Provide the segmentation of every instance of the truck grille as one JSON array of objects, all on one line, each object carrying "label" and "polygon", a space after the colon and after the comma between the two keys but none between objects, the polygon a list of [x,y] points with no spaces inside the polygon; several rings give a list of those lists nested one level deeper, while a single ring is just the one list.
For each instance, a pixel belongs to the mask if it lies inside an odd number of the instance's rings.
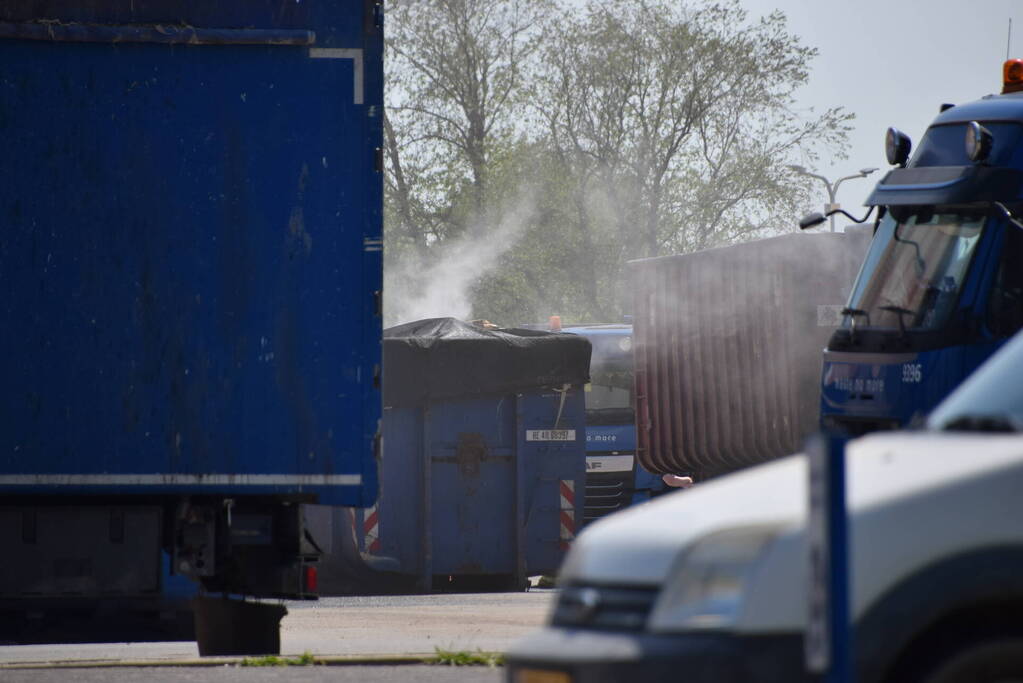
[{"label": "truck grille", "polygon": [[584,523],[588,523],[627,506],[630,502],[633,492],[632,471],[620,472],[587,473],[585,483]]},{"label": "truck grille", "polygon": [[561,591],[551,620],[552,625],[599,630],[638,631],[643,629],[658,594],[658,588],[615,588],[592,586],[566,586]]}]

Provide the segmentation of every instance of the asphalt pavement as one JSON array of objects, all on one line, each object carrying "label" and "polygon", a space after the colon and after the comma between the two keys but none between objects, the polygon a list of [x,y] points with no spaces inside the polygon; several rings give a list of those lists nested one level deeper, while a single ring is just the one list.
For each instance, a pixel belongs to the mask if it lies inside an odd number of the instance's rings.
[{"label": "asphalt pavement", "polygon": [[548,589],[519,593],[329,598],[313,603],[288,603],[289,614],[282,623],[282,651],[290,653],[308,652],[329,655],[389,654],[433,654],[436,649],[502,652],[513,642],[541,625],[547,616],[554,593]]},{"label": "asphalt pavement", "polygon": [[[96,643],[70,643],[0,646],[0,682],[78,681],[126,683],[136,681],[425,681],[429,682],[500,681],[503,675],[501,668],[408,664],[417,656],[433,656],[438,652],[500,652],[544,622],[556,592],[536,589],[529,592],[486,594],[445,594],[410,596],[370,596],[327,598],[313,602],[286,602],[289,612],[281,625],[281,658],[294,658],[306,654],[331,665],[258,667],[240,666],[243,658],[200,659],[194,642]],[[394,657],[404,657],[399,665]]]}]

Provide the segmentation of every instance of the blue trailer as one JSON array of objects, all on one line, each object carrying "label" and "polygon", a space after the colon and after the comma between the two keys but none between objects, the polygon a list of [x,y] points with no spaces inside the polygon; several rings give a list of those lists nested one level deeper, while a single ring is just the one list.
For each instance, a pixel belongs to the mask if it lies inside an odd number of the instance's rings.
[{"label": "blue trailer", "polygon": [[7,558],[0,568],[0,606],[8,610],[100,606],[116,601],[159,603],[164,595],[161,567],[196,580],[207,590],[252,596],[298,597],[315,593],[314,553],[303,531],[301,503],[369,506],[377,490],[374,456],[380,416],[382,17],[379,4],[357,0],[307,0],[301,3],[41,0],[0,6],[0,129],[6,154],[0,177],[0,269],[5,287],[0,305],[0,375],[4,388],[0,437],[0,543]]},{"label": "blue trailer", "polygon": [[663,480],[641,466],[636,458],[636,434],[634,388],[633,331],[631,323],[576,325],[563,328],[565,332],[581,335],[590,341],[592,348],[590,372],[591,380],[585,391],[586,413],[586,484],[584,524],[630,505],[646,501],[667,490]]},{"label": "blue trailer", "polygon": [[[928,412],[1023,325],[1023,231],[1017,218],[1023,207],[1023,97],[1023,59],[1006,62],[1004,93],[957,106],[944,105],[911,158],[909,136],[890,128],[886,142],[889,162],[896,166],[878,184],[866,203],[879,209],[874,238],[850,296],[841,328],[834,332],[824,351],[821,408],[822,428],[832,433],[851,435],[912,425]],[[813,216],[803,220],[804,227],[814,223]]]}]

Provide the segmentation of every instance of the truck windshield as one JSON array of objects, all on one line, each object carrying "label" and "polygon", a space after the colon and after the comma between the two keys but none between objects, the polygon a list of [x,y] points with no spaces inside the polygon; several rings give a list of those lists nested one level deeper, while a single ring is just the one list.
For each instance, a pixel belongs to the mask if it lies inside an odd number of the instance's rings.
[{"label": "truck windshield", "polygon": [[587,423],[596,425],[623,424],[631,423],[634,418],[634,413],[632,397],[633,391],[633,374],[631,364],[613,363],[598,363],[591,366],[591,383],[587,385],[585,398]]},{"label": "truck windshield", "polygon": [[[858,311],[856,324],[878,328],[936,330],[945,325],[955,305],[983,228],[985,214],[974,211],[921,207],[920,211],[895,219],[889,211],[878,228],[850,300],[850,308]],[[848,326],[853,322],[848,315],[843,325]]]}]

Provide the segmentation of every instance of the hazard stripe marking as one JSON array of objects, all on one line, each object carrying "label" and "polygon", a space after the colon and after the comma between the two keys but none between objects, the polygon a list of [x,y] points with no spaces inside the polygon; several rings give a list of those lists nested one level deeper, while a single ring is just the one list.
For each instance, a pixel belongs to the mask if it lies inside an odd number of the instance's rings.
[{"label": "hazard stripe marking", "polygon": [[567,550],[570,542],[574,539],[575,533],[575,497],[574,492],[575,480],[560,480],[560,533],[559,537],[560,539],[559,547],[563,550]]},{"label": "hazard stripe marking", "polygon": [[564,504],[567,500],[568,505],[574,508],[575,503],[574,496],[574,480],[561,480],[560,485],[560,493]]},{"label": "hazard stripe marking", "polygon": [[372,554],[379,553],[381,546],[381,542],[379,538],[379,517],[377,503],[364,511],[363,532],[364,532],[363,547],[365,552]]}]

